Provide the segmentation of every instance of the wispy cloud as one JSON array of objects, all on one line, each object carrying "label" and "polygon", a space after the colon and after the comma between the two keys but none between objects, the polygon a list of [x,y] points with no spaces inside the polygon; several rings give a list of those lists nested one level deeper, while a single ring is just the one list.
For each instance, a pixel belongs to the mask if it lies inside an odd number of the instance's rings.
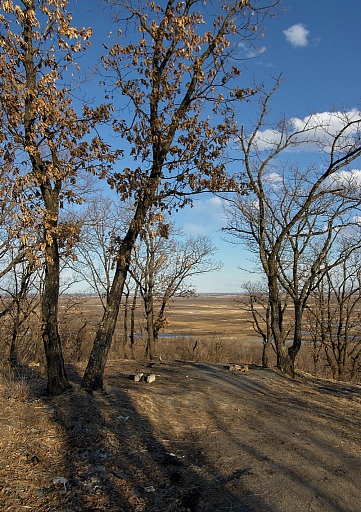
[{"label": "wispy cloud", "polygon": [[283,31],[284,36],[285,35],[286,39],[292,46],[297,47],[306,47],[308,44],[308,39],[309,31],[303,24],[299,23],[294,25]]},{"label": "wispy cloud", "polygon": [[327,184],[329,186],[332,188],[342,188],[351,191],[355,191],[359,194],[361,187],[361,169],[353,169],[351,170],[342,170],[336,173],[329,177]]},{"label": "wispy cloud", "polygon": [[217,197],[210,197],[206,199],[195,200],[192,208],[188,207],[182,211],[180,223],[183,229],[187,234],[198,235],[206,235],[221,228],[223,221],[223,215],[222,200]]},{"label": "wispy cloud", "polygon": [[238,47],[242,49],[244,53],[246,58],[253,58],[262,56],[266,51],[266,46],[262,46],[259,48],[257,48],[253,46],[247,45],[246,43],[242,42],[238,44]]}]

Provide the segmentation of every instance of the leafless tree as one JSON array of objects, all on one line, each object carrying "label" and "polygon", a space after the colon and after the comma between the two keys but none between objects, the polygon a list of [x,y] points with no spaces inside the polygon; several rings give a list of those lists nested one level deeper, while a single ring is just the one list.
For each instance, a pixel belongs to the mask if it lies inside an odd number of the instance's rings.
[{"label": "leafless tree", "polygon": [[[279,85],[280,79],[270,93],[265,92],[260,103],[260,114],[253,130],[249,134],[242,128],[237,139],[242,164],[247,176],[246,195],[240,194],[230,200],[226,209],[228,218],[226,230],[256,254],[267,280],[271,313],[272,332],[277,351],[277,365],[283,372],[294,375],[296,357],[300,349],[302,340],[302,318],[311,291],[327,270],[349,256],[350,248],[346,248],[331,261],[329,257],[336,240],[347,226],[355,225],[355,217],[360,205],[360,194],[357,176],[349,167],[361,154],[360,134],[361,118],[358,112],[337,112],[311,116],[296,125],[283,119],[276,125],[268,125],[269,102]],[[290,152],[301,149],[308,145],[324,155],[322,161],[302,169],[300,163],[292,164],[283,162],[281,157]],[[292,299],[294,314],[293,343],[287,347],[287,336],[283,324],[283,312],[280,297],[284,289]],[[357,247],[358,238],[354,241]]]},{"label": "leafless tree", "polygon": [[130,271],[131,275],[138,287],[144,304],[147,327],[148,340],[146,348],[146,354],[149,359],[156,359],[160,356],[158,341],[159,333],[166,323],[166,311],[169,307],[172,299],[175,295],[186,296],[194,293],[190,280],[193,276],[219,270],[222,267],[220,263],[212,259],[216,249],[208,237],[199,235],[182,238],[183,233],[164,221],[163,216],[155,216],[152,225],[148,224],[142,232],[138,246],[135,251]]},{"label": "leafless tree", "polygon": [[[249,322],[256,333],[260,335],[263,343],[262,360],[262,364],[265,368],[269,366],[269,353],[272,346],[273,340],[271,325],[271,311],[269,301],[267,284],[263,282],[253,282],[249,281],[244,283],[242,286],[244,293],[236,297],[234,300],[235,305],[247,313],[246,322]],[[287,306],[287,302],[284,296],[284,299],[282,312],[283,314]]]},{"label": "leafless tree", "polygon": [[[325,274],[324,279],[318,283],[312,294],[312,299],[309,304],[308,329],[318,348],[323,348],[327,363],[330,368],[334,379],[343,380],[355,378],[361,355],[361,287],[360,250],[354,250],[347,259],[343,260],[338,266],[328,270]],[[351,242],[347,239],[342,242],[348,246]]]},{"label": "leafless tree", "polygon": [[27,361],[36,353],[39,334],[38,310],[41,292],[41,267],[26,260],[16,264],[12,268],[0,282],[0,303],[1,307],[0,322],[2,333],[2,342],[8,346],[4,355],[14,367]]}]

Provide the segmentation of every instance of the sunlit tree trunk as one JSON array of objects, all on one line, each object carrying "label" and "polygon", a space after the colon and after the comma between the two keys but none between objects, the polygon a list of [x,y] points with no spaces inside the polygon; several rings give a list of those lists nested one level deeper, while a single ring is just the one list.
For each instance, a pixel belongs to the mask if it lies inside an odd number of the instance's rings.
[{"label": "sunlit tree trunk", "polygon": [[71,387],[66,374],[58,325],[59,290],[60,276],[60,262],[58,244],[58,239],[56,233],[58,214],[58,193],[56,189],[52,189],[50,184],[46,183],[41,189],[48,218],[44,224],[44,242],[45,246],[44,253],[44,264],[45,268],[44,277],[43,292],[41,298],[41,330],[47,364],[47,374],[48,378],[47,387],[47,392],[51,395],[58,395],[65,391]]}]

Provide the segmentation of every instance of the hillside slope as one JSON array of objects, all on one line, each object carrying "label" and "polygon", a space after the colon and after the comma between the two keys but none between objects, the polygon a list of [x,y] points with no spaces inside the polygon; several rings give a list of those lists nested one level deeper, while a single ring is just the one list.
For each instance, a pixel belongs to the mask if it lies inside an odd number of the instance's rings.
[{"label": "hillside slope", "polygon": [[[80,511],[194,512],[227,511],[260,512],[356,512],[361,510],[361,388],[302,376],[293,381],[270,369],[251,367],[247,373],[231,372],[222,365],[185,362],[158,363],[150,367],[147,363],[124,361],[110,363],[107,368],[105,392],[91,395],[78,390],[82,367],[68,367],[75,390],[53,400],[38,394],[18,398],[2,383],[0,406],[1,445],[0,450],[0,509],[6,511],[28,510],[65,512]],[[154,383],[136,382],[128,377],[139,372],[156,374]],[[38,377],[35,384],[40,387],[44,384]]]}]

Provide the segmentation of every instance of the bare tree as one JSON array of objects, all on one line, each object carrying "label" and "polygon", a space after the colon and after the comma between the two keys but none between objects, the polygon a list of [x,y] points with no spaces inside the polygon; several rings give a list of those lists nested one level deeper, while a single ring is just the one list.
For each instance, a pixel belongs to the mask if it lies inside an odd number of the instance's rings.
[{"label": "bare tree", "polygon": [[[271,311],[269,301],[269,296],[267,284],[262,282],[247,282],[243,284],[244,294],[237,296],[234,300],[234,304],[247,313],[247,317],[246,322],[249,322],[256,333],[260,335],[263,343],[262,360],[262,364],[265,368],[269,366],[269,353],[272,346],[273,339],[271,325]],[[284,296],[283,301],[282,315],[287,307],[287,302]]]},{"label": "bare tree", "polygon": [[[268,106],[270,99],[279,85],[280,79],[271,93],[263,93],[260,114],[253,130],[247,135],[243,127],[237,139],[248,181],[246,188],[248,195],[238,194],[235,199],[231,199],[227,208],[228,224],[226,230],[244,243],[257,255],[268,284],[272,331],[277,351],[277,365],[283,372],[293,375],[295,362],[302,340],[302,318],[311,290],[326,270],[347,257],[348,250],[343,251],[330,263],[328,257],[335,241],[346,226],[355,223],[354,216],[360,204],[359,188],[351,178],[352,185],[345,183],[344,176],[352,175],[349,165],[361,155],[360,133],[361,117],[356,111],[333,113],[328,113],[326,119],[319,115],[309,116],[299,128],[283,119],[275,127],[267,123]],[[283,164],[280,158],[281,154],[308,144],[324,155],[322,162],[302,170],[299,165]],[[294,332],[292,344],[288,347],[286,331],[283,327],[283,314],[280,297],[280,289],[285,289],[292,299],[294,312]],[[332,126],[336,117],[337,129]],[[267,130],[261,131],[267,124]]]},{"label": "bare tree", "polygon": [[[120,202],[98,193],[90,199],[81,213],[73,211],[74,221],[81,225],[78,242],[75,248],[76,260],[68,262],[68,266],[80,280],[88,286],[90,291],[98,296],[104,310],[105,310],[110,292],[116,264],[116,240],[121,232],[125,232],[129,223],[129,218],[132,213],[132,206],[127,202]],[[133,353],[134,337],[134,323],[137,291],[137,287],[133,290],[134,284],[129,276],[125,283],[122,308],[123,312],[123,337],[122,348],[123,356],[126,357],[126,349],[129,335],[131,338],[131,349]],[[130,332],[128,332],[128,315],[130,311]],[[131,301],[136,301],[132,306]]]},{"label": "bare tree", "polygon": [[[312,336],[317,342],[318,346],[323,348],[328,365],[331,369],[333,379],[344,380],[355,377],[358,362],[361,357],[361,337],[360,320],[361,286],[360,253],[355,249],[348,258],[343,260],[338,266],[328,270],[325,274],[324,278],[317,286],[312,294],[312,299],[308,307],[310,314],[308,318],[310,319],[309,328]],[[351,242],[347,239],[342,241],[348,246]]]},{"label": "bare tree", "polygon": [[138,287],[144,303],[148,337],[146,349],[146,354],[149,359],[156,359],[160,356],[158,340],[159,333],[166,323],[166,310],[170,307],[170,302],[175,295],[186,296],[194,293],[189,280],[192,276],[220,270],[221,263],[211,259],[216,250],[208,236],[189,236],[182,240],[183,233],[175,229],[173,225],[165,222],[161,214],[150,226],[150,223],[142,232],[138,246],[135,251],[130,272]]},{"label": "bare tree", "polygon": [[13,266],[11,272],[7,273],[6,278],[1,279],[0,290],[1,297],[0,299],[1,311],[0,315],[2,330],[3,328],[2,342],[8,345],[8,349],[7,358],[12,366],[16,366],[31,358],[31,352],[36,352],[36,348],[38,337],[38,330],[33,327],[38,324],[37,315],[41,290],[39,288],[41,281],[41,269],[36,265],[25,260]]},{"label": "bare tree", "polygon": [[[94,390],[102,388],[104,370],[116,323],[123,291],[135,243],[152,210],[180,207],[189,201],[189,194],[206,190],[228,189],[231,185],[225,166],[224,153],[235,129],[232,104],[253,95],[253,88],[239,88],[240,72],[231,56],[236,54],[240,41],[257,35],[256,27],[278,1],[253,4],[242,0],[217,4],[213,15],[201,1],[191,0],[180,2],[171,0],[164,6],[152,2],[141,5],[123,1],[111,0],[120,29],[120,40],[116,41],[103,61],[107,76],[104,81],[113,98],[119,92],[124,110],[114,124],[115,129],[129,145],[129,151],[134,160],[134,168],[126,168],[114,173],[111,183],[123,199],[132,197],[136,206],[127,232],[119,235],[114,277],[103,318],[96,335],[93,348],[83,379],[82,386]],[[207,105],[213,117],[205,115]]]},{"label": "bare tree", "polygon": [[114,237],[127,228],[127,217],[129,217],[129,209],[124,203],[120,204],[112,199],[101,194],[97,194],[96,197],[91,198],[88,202],[85,209],[79,214],[74,213],[76,221],[81,226],[79,236],[79,240],[75,248],[76,258],[75,262],[68,262],[71,267],[89,287],[91,291],[97,295],[101,301],[104,309],[110,292],[114,271],[116,253],[114,247]]}]

